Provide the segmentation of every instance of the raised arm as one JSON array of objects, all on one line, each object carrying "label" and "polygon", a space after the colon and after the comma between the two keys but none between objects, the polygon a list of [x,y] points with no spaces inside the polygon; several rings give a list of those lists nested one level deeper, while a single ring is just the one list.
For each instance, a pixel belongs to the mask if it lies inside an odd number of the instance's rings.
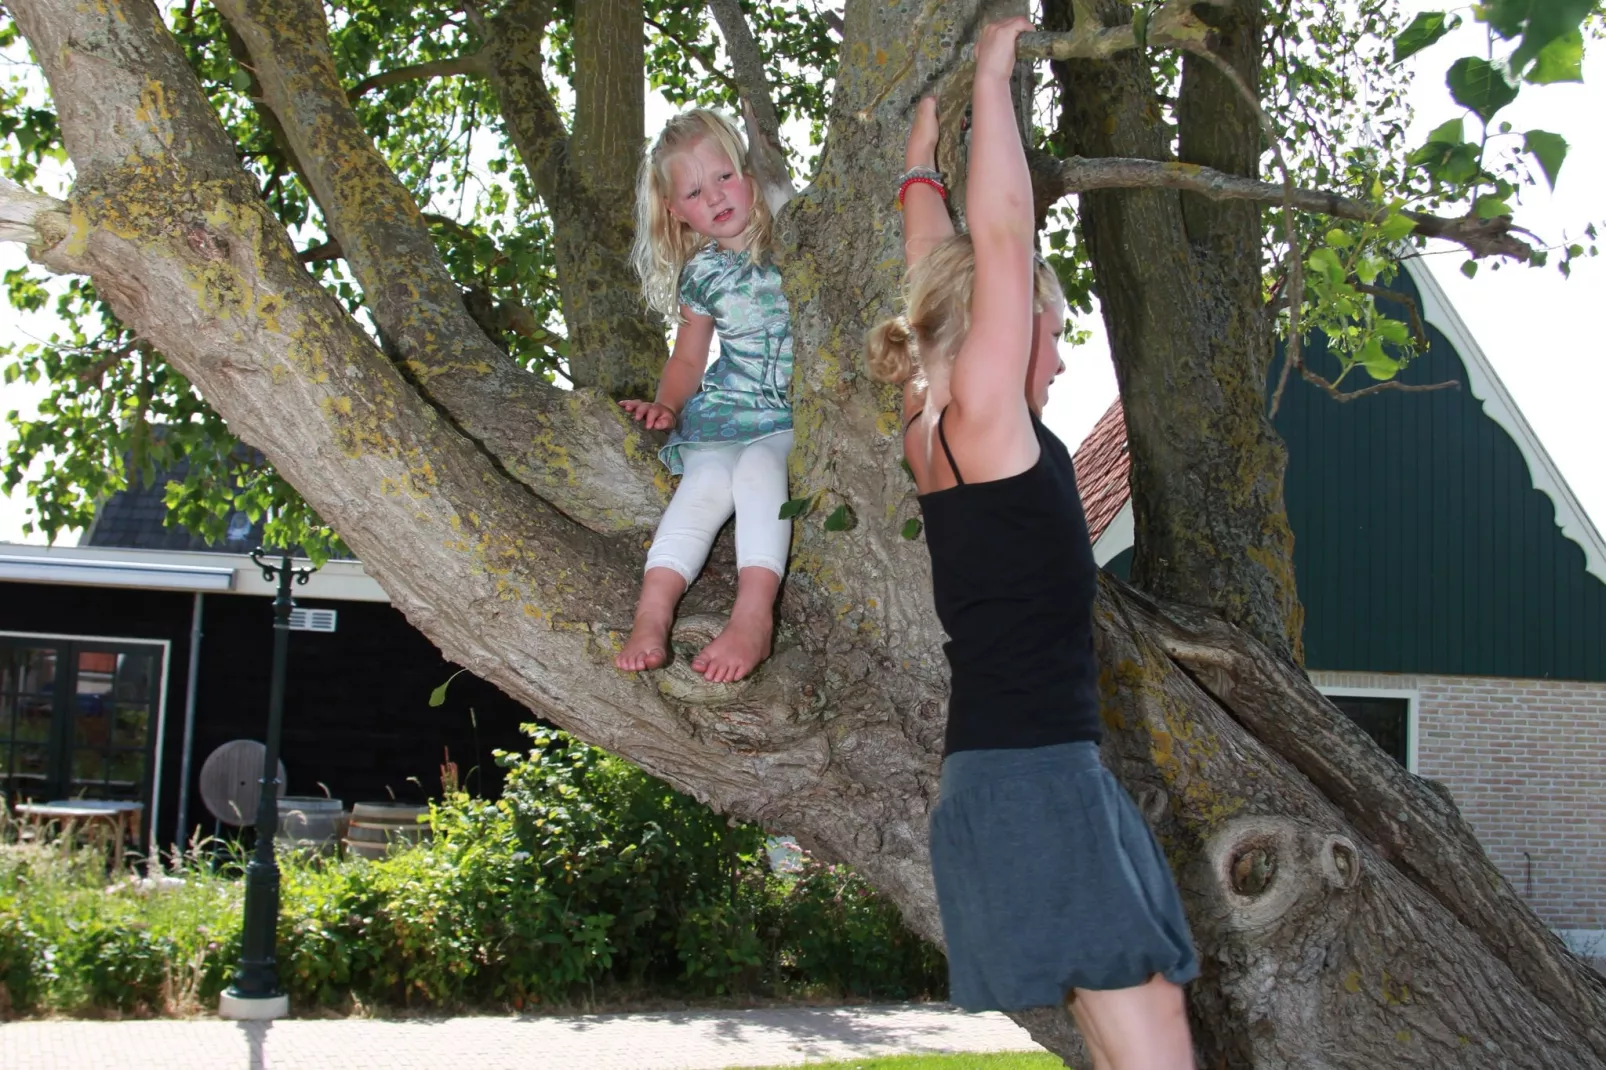
[{"label": "raised arm", "polygon": [[1015,64],[1016,38],[1031,27],[1025,18],[1013,18],[985,26],[978,43],[972,105],[972,127],[965,213],[975,252],[975,277],[969,330],[954,363],[951,384],[951,423],[968,448],[956,445],[968,478],[995,479],[1021,472],[1035,463],[1039,448],[1031,426],[1025,388],[1031,353],[1033,314],[1034,213],[1030,178],[1008,83]]},{"label": "raised arm", "polygon": [[[905,189],[903,200],[904,252],[907,267],[913,267],[927,252],[955,233],[944,196],[931,185],[916,183]],[[925,169],[935,172],[935,166],[938,126],[935,97],[925,97],[918,105],[916,116],[906,147],[905,169],[910,172]]]}]

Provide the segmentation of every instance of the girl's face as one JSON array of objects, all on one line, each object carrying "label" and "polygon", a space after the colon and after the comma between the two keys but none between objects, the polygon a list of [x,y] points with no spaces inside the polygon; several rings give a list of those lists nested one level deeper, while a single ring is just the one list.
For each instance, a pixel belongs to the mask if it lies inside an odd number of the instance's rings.
[{"label": "girl's face", "polygon": [[669,192],[665,203],[671,216],[703,236],[716,240],[723,249],[740,250],[751,217],[753,202],[753,184],[731,162],[713,139],[704,137],[687,149],[675,154],[668,159]]},{"label": "girl's face", "polygon": [[1049,388],[1057,376],[1066,370],[1058,348],[1064,330],[1065,310],[1062,302],[1055,300],[1048,304],[1034,317],[1033,346],[1027,381],[1027,400],[1032,411],[1040,415],[1047,402]]}]

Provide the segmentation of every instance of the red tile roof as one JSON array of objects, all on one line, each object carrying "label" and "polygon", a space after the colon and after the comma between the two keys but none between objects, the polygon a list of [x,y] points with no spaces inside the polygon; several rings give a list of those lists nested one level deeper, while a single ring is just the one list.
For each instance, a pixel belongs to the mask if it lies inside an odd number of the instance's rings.
[{"label": "red tile roof", "polygon": [[1078,486],[1092,539],[1096,542],[1130,498],[1129,476],[1130,465],[1122,406],[1118,399],[1108,409],[1076,450],[1074,460]]}]

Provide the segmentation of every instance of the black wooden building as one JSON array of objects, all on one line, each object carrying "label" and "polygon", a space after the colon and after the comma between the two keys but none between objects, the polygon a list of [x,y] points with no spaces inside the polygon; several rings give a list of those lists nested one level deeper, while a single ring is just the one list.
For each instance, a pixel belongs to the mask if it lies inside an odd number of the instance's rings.
[{"label": "black wooden building", "polygon": [[[200,798],[198,777],[214,748],[236,739],[262,739],[266,730],[272,639],[272,591],[245,553],[256,534],[243,516],[235,518],[226,546],[206,546],[185,532],[163,526],[159,486],[125,492],[108,499],[80,547],[0,545],[0,789],[11,799],[130,799],[145,805],[147,842],[164,848],[218,827]],[[296,591],[297,612],[291,633],[282,750],[289,795],[332,795],[346,801],[421,801],[441,794],[441,766],[449,755],[469,790],[493,797],[503,780],[492,751],[522,748],[529,711],[467,672],[453,681],[444,706],[430,707],[430,693],[457,671],[389,602],[358,562],[333,560]]]}]

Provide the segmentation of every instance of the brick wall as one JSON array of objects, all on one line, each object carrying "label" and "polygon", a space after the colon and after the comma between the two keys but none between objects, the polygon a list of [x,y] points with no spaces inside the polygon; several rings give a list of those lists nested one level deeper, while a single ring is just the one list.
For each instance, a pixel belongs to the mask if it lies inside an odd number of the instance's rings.
[{"label": "brick wall", "polygon": [[1475,677],[1313,672],[1313,682],[1328,691],[1409,690],[1417,694],[1416,773],[1444,782],[1496,865],[1548,925],[1561,930],[1606,930],[1606,684]]}]

